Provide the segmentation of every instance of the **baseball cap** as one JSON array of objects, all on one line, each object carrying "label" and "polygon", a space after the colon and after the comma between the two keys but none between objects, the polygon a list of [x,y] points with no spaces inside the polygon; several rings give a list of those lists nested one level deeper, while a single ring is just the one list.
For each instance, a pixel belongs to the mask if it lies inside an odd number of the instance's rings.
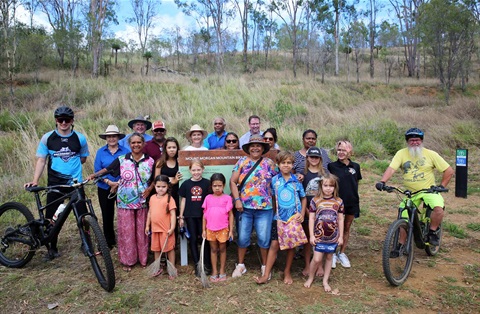
[{"label": "baseball cap", "polygon": [[165,124],[163,121],[155,121],[153,124],[152,130],[161,129],[166,129]]},{"label": "baseball cap", "polygon": [[311,147],[307,150],[306,155],[307,156],[313,156],[322,157],[322,155],[320,149],[318,147],[312,146],[314,147]]}]

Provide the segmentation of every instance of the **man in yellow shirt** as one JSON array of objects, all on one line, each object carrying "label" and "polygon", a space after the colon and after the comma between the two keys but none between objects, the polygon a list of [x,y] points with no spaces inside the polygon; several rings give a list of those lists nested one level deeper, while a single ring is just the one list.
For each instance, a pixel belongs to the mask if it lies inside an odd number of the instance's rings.
[{"label": "man in yellow shirt", "polygon": [[[443,173],[442,179],[440,185],[446,187],[452,177],[454,172],[450,165],[436,152],[423,147],[424,132],[417,128],[411,128],[405,134],[405,138],[407,142],[407,147],[400,150],[396,153],[389,166],[384,173],[380,182],[376,183],[376,188],[381,191],[387,182],[393,175],[397,169],[401,168],[403,173],[404,187],[412,191],[417,191],[421,189],[427,189],[435,184],[434,168]],[[436,231],[441,223],[444,215],[444,201],[442,195],[435,193],[420,193],[415,195],[412,199],[418,207],[422,201],[433,209],[431,220],[429,236],[429,243],[435,246],[439,246],[439,239]]]}]

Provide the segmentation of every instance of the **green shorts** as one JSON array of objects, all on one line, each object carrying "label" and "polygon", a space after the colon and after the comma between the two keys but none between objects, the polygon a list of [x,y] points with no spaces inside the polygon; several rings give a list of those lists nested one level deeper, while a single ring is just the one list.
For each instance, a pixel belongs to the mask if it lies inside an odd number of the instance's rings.
[{"label": "green shorts", "polygon": [[[442,196],[440,194],[436,193],[421,193],[414,195],[412,198],[413,203],[420,209],[420,206],[422,202],[429,206],[429,207],[433,209],[435,207],[440,207],[444,208],[444,200]],[[402,212],[402,217],[404,218],[408,218],[408,214],[407,210]],[[404,200],[400,203],[399,208],[403,209],[405,206],[405,202]]]}]

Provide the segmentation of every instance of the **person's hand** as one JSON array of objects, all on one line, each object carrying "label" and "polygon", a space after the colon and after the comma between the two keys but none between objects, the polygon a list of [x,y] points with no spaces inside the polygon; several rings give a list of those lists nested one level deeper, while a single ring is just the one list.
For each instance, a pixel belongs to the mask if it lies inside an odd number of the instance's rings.
[{"label": "person's hand", "polygon": [[339,237],[338,241],[337,242],[339,246],[342,246],[343,244],[343,237]]},{"label": "person's hand", "polygon": [[24,184],[24,188],[36,186],[38,185],[38,183],[34,181],[30,182]]},{"label": "person's hand", "polygon": [[115,182],[109,181],[108,185],[110,186],[110,193],[116,193],[116,190],[117,192],[119,186],[118,182]]},{"label": "person's hand", "polygon": [[240,201],[239,199],[235,201],[235,207],[237,211],[242,212],[243,212],[243,205],[241,201],[241,199]]},{"label": "person's hand", "polygon": [[206,238],[206,233],[207,235],[206,231],[203,231],[202,234],[202,238],[206,239],[204,238]]},{"label": "person's hand", "polygon": [[152,187],[147,187],[149,188],[146,188],[142,194],[142,197],[145,199],[148,197],[152,189],[150,188]]},{"label": "person's hand", "polygon": [[311,236],[310,237],[310,243],[314,248],[316,245],[316,240],[314,235],[313,235]]},{"label": "person's hand", "polygon": [[145,233],[148,237],[149,234],[149,230],[150,231],[149,227],[146,227],[145,229]]},{"label": "person's hand", "polygon": [[175,176],[175,177],[178,183],[183,177],[182,174],[179,170]]},{"label": "person's hand", "polygon": [[95,174],[90,174],[92,175],[89,175],[86,179],[90,181],[91,181],[96,178]]},{"label": "person's hand", "polygon": [[169,236],[173,234],[172,233],[174,232],[174,229],[170,229],[167,231],[167,235]]},{"label": "person's hand", "polygon": [[295,217],[294,219],[300,223],[302,223],[304,221],[304,217],[305,216],[301,215],[301,213],[297,213],[296,212]]},{"label": "person's hand", "polygon": [[381,182],[377,182],[375,186],[377,190],[382,191],[384,190],[385,186],[385,182],[379,181]]},{"label": "person's hand", "polygon": [[294,174],[296,175],[299,182],[303,182],[304,178],[304,175],[299,173]]},{"label": "person's hand", "polygon": [[230,231],[229,234],[229,241],[233,241],[234,237],[233,231]]},{"label": "person's hand", "polygon": [[184,227],[184,222],[183,218],[179,218],[179,227]]}]

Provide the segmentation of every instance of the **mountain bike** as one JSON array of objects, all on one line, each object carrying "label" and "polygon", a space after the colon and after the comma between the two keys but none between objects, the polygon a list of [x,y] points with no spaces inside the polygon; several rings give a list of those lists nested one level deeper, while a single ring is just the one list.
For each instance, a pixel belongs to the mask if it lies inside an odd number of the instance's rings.
[{"label": "mountain bike", "polygon": [[[115,288],[115,274],[109,248],[99,225],[90,199],[84,197],[83,188],[89,180],[81,182],[76,181],[71,185],[58,185],[43,187],[38,186],[26,187],[27,191],[34,193],[39,218],[35,220],[33,215],[25,205],[17,202],[9,202],[0,206],[0,264],[13,268],[21,268],[31,261],[37,249],[44,245],[50,250],[50,243],[54,237],[58,235],[69,214],[73,211],[79,231],[81,240],[81,247],[85,255],[89,258],[91,265],[101,287],[110,293]],[[55,222],[45,218],[44,211],[51,204],[42,205],[40,194],[59,193],[59,197],[52,203],[69,199],[64,210],[57,218]],[[78,207],[83,202],[87,209],[85,213],[79,213]],[[63,193],[65,189],[69,192]]]},{"label": "mountain bike", "polygon": [[[387,232],[384,243],[382,253],[382,262],[384,274],[386,278],[391,285],[398,286],[404,283],[411,272],[414,255],[414,251],[413,242],[420,249],[424,249],[429,256],[433,256],[439,253],[442,235],[442,229],[440,224],[437,234],[439,239],[439,246],[432,246],[428,241],[428,235],[430,227],[430,217],[433,209],[424,203],[423,212],[416,206],[412,200],[413,196],[419,193],[433,193],[448,192],[448,188],[433,186],[427,189],[422,189],[415,192],[404,190],[391,186],[384,186],[383,190],[389,192],[396,192],[401,200],[400,194],[407,196],[402,200],[405,209],[399,208],[397,218],[390,226]],[[408,214],[408,218],[402,217],[402,212],[405,210]]]}]

